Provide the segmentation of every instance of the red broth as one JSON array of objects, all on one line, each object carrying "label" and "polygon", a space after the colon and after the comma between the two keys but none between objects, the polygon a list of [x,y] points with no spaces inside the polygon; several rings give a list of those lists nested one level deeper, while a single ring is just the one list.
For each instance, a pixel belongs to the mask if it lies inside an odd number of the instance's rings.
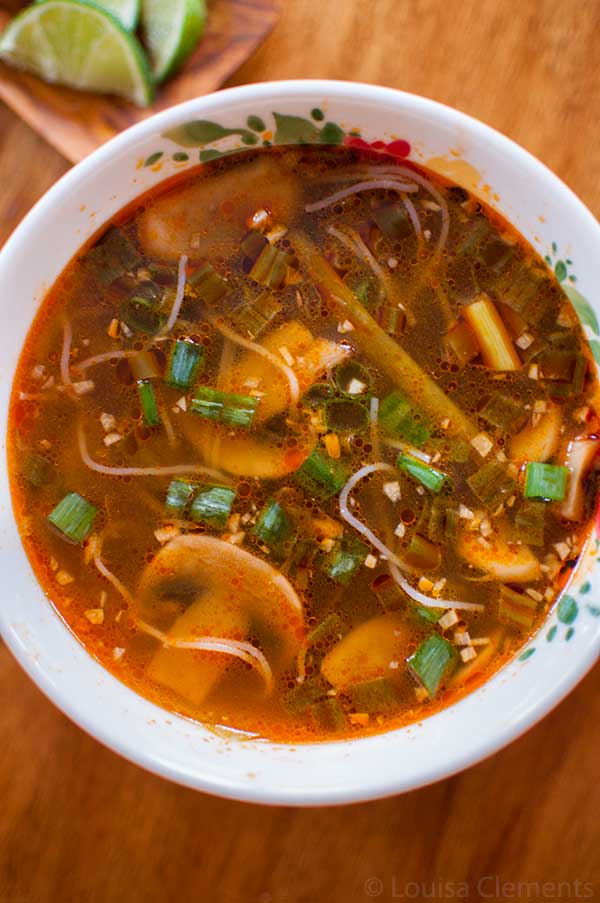
[{"label": "red broth", "polygon": [[89,653],[136,691],[165,708],[197,720],[289,742],[356,736],[422,719],[475,688],[515,654],[555,604],[589,532],[596,481],[597,422],[592,358],[570,302],[541,259],[511,226],[465,190],[420,168],[367,158],[354,151],[302,148],[254,152],[211,162],[132,204],[71,262],[42,303],[22,353],[13,388],[9,433],[10,480],[22,540],[44,592]]}]

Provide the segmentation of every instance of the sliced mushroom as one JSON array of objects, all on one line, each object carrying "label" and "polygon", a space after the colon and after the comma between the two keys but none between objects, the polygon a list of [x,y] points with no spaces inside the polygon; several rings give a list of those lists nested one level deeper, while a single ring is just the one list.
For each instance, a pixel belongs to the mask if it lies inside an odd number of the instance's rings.
[{"label": "sliced mushroom", "polygon": [[154,679],[198,705],[216,683],[232,659],[219,652],[176,648],[176,643],[185,642],[191,643],[203,637],[259,642],[271,668],[280,671],[289,666],[296,656],[305,636],[304,614],[301,600],[288,580],[272,566],[241,548],[211,536],[199,535],[184,535],[176,538],[162,548],[145,568],[136,598],[139,620],[145,624],[151,624],[159,619],[163,607],[174,599],[187,601],[188,607],[164,635],[166,639],[150,664],[148,673]]},{"label": "sliced mushroom", "polygon": [[276,221],[290,222],[297,206],[301,183],[285,165],[278,155],[269,158],[263,157],[209,178],[199,177],[182,188],[175,187],[151,203],[138,219],[138,236],[144,252],[151,258],[174,261],[185,253],[192,259],[208,258],[215,254],[227,256],[239,249],[239,243],[247,229],[246,221],[259,209],[269,209]]},{"label": "sliced mushroom", "polygon": [[390,663],[404,661],[410,652],[411,631],[404,618],[399,613],[394,612],[375,617],[361,624],[340,640],[324,658],[321,667],[322,675],[335,687],[341,689],[363,682],[391,675]]}]

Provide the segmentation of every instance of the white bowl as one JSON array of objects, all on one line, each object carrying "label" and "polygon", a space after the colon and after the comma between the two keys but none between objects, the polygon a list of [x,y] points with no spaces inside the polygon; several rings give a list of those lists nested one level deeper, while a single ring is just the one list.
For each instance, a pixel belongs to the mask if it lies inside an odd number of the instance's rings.
[{"label": "white bowl", "polygon": [[[148,119],[106,144],[66,174],[29,213],[0,253],[3,327],[0,336],[0,433],[4,441],[12,377],[27,331],[44,294],[76,251],[98,227],[140,193],[213,153],[270,140],[276,143],[354,140],[348,133],[359,130],[364,141],[395,142],[390,149],[401,155],[410,148],[410,158],[444,173],[476,192],[505,215],[554,267],[575,304],[590,340],[598,338],[600,309],[600,226],[580,201],[547,168],[507,138],[463,114],[426,99],[379,87],[324,81],[294,81],[235,88],[182,104]],[[135,694],[95,662],[68,630],[41,591],[22,548],[12,511],[6,470],[0,481],[0,571],[4,585],[0,622],[3,637],[20,663],[47,696],[81,727],[127,759],[176,782],[227,797],[272,804],[316,805],[365,800],[410,790],[462,770],[513,740],[554,707],[575,685],[598,658],[600,642],[600,574],[597,559],[598,542],[592,538],[575,573],[568,596],[526,646],[523,653],[476,692],[424,722],[365,739],[296,746],[221,739],[203,727],[161,709]]]}]

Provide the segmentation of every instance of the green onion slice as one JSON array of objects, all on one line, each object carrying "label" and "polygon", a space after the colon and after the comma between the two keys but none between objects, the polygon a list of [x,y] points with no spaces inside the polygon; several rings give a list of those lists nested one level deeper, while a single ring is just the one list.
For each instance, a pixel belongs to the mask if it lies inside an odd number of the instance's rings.
[{"label": "green onion slice", "polygon": [[567,480],[569,472],[566,466],[534,462],[529,462],[526,467],[524,494],[525,498],[539,498],[548,501],[563,501],[566,493]]},{"label": "green onion slice", "polygon": [[405,395],[399,391],[394,391],[385,397],[381,402],[379,410],[379,424],[387,435],[404,439],[413,445],[419,447],[428,439],[431,433],[428,423],[419,413],[415,413],[411,404]]},{"label": "green onion slice", "polygon": [[255,397],[224,392],[206,387],[198,387],[191,401],[191,411],[205,418],[236,427],[249,428],[252,424],[259,402]]},{"label": "green onion slice", "polygon": [[204,362],[204,347],[187,339],[175,341],[172,345],[165,380],[171,386],[182,389],[189,389],[193,384],[200,369]]},{"label": "green onion slice", "polygon": [[441,635],[434,633],[417,648],[413,655],[409,657],[408,662],[409,670],[420,684],[424,687],[430,697],[434,697],[444,679],[456,662],[457,657],[454,647]]},{"label": "green onion slice", "polygon": [[315,448],[301,467],[295,473],[295,477],[302,486],[320,498],[326,499],[340,492],[347,481],[348,475],[346,467],[337,460],[324,456]]},{"label": "green onion slice", "polygon": [[365,560],[369,552],[369,548],[358,539],[352,537],[338,542],[323,562],[323,569],[330,578],[343,585],[348,583]]},{"label": "green onion slice", "polygon": [[173,479],[168,488],[165,502],[165,506],[168,513],[180,516],[182,517],[197,488],[197,484],[186,480],[178,479]]},{"label": "green onion slice", "polygon": [[138,380],[137,385],[144,423],[148,426],[153,427],[160,425],[160,417],[157,406],[154,389],[152,382],[148,380]]},{"label": "green onion slice", "polygon": [[403,453],[400,453],[397,459],[396,466],[403,471],[415,479],[427,488],[436,493],[440,492],[447,478],[445,474],[430,465],[411,455]]},{"label": "green onion slice", "polygon": [[48,517],[49,522],[55,527],[68,539],[77,544],[81,544],[91,531],[98,512],[97,508],[76,492],[70,492],[61,500]]},{"label": "green onion slice", "polygon": [[225,527],[232,508],[236,493],[231,487],[215,486],[200,491],[194,496],[189,507],[188,517],[194,522],[216,527]]},{"label": "green onion slice", "polygon": [[275,552],[281,553],[285,545],[293,534],[293,527],[281,505],[274,499],[270,499],[260,513],[253,530],[253,534],[257,540],[263,543]]}]

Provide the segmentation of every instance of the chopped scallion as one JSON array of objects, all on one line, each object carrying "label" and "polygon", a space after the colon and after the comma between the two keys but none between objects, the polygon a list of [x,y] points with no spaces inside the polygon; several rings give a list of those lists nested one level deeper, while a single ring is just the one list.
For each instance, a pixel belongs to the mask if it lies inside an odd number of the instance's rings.
[{"label": "chopped scallion", "polygon": [[236,495],[235,490],[229,487],[215,486],[200,491],[194,496],[189,507],[189,518],[194,522],[216,527],[225,527]]},{"label": "chopped scallion", "polygon": [[524,500],[515,513],[515,525],[521,541],[531,546],[541,547],[544,543],[544,535],[546,508],[543,501],[537,500]]},{"label": "chopped scallion", "polygon": [[399,696],[393,684],[386,678],[383,677],[350,686],[349,693],[353,706],[357,712],[362,713],[377,714],[391,711],[397,708],[399,704]]},{"label": "chopped scallion", "polygon": [[282,306],[272,293],[265,291],[249,302],[242,303],[233,313],[232,317],[235,330],[253,340],[257,338],[267,327],[275,316],[281,311]]},{"label": "chopped scallion", "polygon": [[526,467],[524,494],[524,498],[537,498],[549,501],[563,501],[566,493],[567,480],[569,472],[566,466],[534,462],[529,462]]},{"label": "chopped scallion", "polygon": [[347,584],[364,561],[369,553],[368,547],[358,539],[352,537],[338,542],[323,562],[323,569],[330,578],[341,584]]},{"label": "chopped scallion", "polygon": [[160,417],[157,406],[153,383],[149,380],[138,380],[137,385],[140,401],[144,423],[148,426],[153,427],[158,426],[160,422]]},{"label": "chopped scallion", "polygon": [[499,610],[498,610],[500,619],[517,626],[521,629],[530,630],[533,626],[537,605],[536,601],[527,594],[516,591],[505,585],[500,586]]},{"label": "chopped scallion", "polygon": [[495,459],[486,463],[467,479],[468,485],[480,501],[490,509],[495,509],[512,494],[516,488],[516,482],[508,471],[505,464]]},{"label": "chopped scallion", "polygon": [[211,265],[207,263],[191,274],[187,279],[187,284],[200,299],[210,306],[215,305],[228,292],[228,284],[225,279],[218,274]]},{"label": "chopped scallion", "polygon": [[327,731],[335,732],[339,732],[344,730],[346,726],[346,718],[343,710],[339,702],[334,698],[328,698],[311,706],[311,714],[320,728]]},{"label": "chopped scallion", "polygon": [[189,340],[176,340],[171,348],[165,381],[171,386],[182,389],[187,389],[191,388],[204,361],[204,347]]},{"label": "chopped scallion", "polygon": [[366,430],[368,426],[368,411],[364,404],[358,401],[353,401],[349,399],[334,399],[326,403],[325,411],[326,415],[326,423],[327,427],[335,432],[346,433],[351,433],[360,432]]},{"label": "chopped scallion", "polygon": [[221,422],[230,426],[247,428],[251,426],[258,407],[258,399],[253,397],[223,392],[207,387],[198,387],[191,401],[191,411],[208,419]]},{"label": "chopped scallion", "polygon": [[97,508],[76,492],[70,492],[61,500],[48,517],[49,522],[72,542],[81,544],[91,531],[98,512]]},{"label": "chopped scallion", "polygon": [[340,618],[336,613],[330,614],[308,634],[307,638],[309,645],[317,645],[322,646],[326,644],[339,639],[345,632],[345,628]]},{"label": "chopped scallion", "polygon": [[270,499],[260,513],[253,530],[253,534],[257,540],[265,544],[274,552],[280,555],[293,534],[293,527],[281,505],[274,499]]},{"label": "chopped scallion", "polygon": [[435,632],[418,647],[414,654],[408,660],[409,670],[431,697],[435,696],[442,682],[455,663],[457,658],[455,649],[447,640]]},{"label": "chopped scallion", "polygon": [[414,412],[411,404],[405,395],[398,391],[394,391],[385,397],[381,402],[379,410],[379,424],[386,434],[404,439],[415,446],[421,446],[430,436],[429,425],[421,415]]},{"label": "chopped scallion", "polygon": [[142,333],[148,335],[154,335],[159,332],[165,321],[165,316],[158,308],[156,302],[147,298],[140,296],[135,296],[130,298],[121,305],[120,312],[120,318],[130,330],[136,333]]},{"label": "chopped scallion", "polygon": [[427,488],[436,493],[440,492],[447,478],[445,474],[428,464],[409,454],[401,453],[396,460],[397,467],[415,479]]},{"label": "chopped scallion", "polygon": [[180,516],[183,516],[186,509],[197,488],[197,484],[191,482],[186,480],[176,479],[170,482],[168,489],[165,502],[165,506],[168,513]]},{"label": "chopped scallion", "polygon": [[282,286],[286,278],[289,267],[292,261],[292,257],[286,252],[282,251],[268,243],[261,251],[256,260],[249,273],[250,278],[271,288],[276,289]]},{"label": "chopped scallion", "polygon": [[295,475],[300,484],[314,494],[321,498],[326,499],[340,492],[347,480],[348,476],[346,467],[335,459],[323,456],[316,448],[311,453]]}]

